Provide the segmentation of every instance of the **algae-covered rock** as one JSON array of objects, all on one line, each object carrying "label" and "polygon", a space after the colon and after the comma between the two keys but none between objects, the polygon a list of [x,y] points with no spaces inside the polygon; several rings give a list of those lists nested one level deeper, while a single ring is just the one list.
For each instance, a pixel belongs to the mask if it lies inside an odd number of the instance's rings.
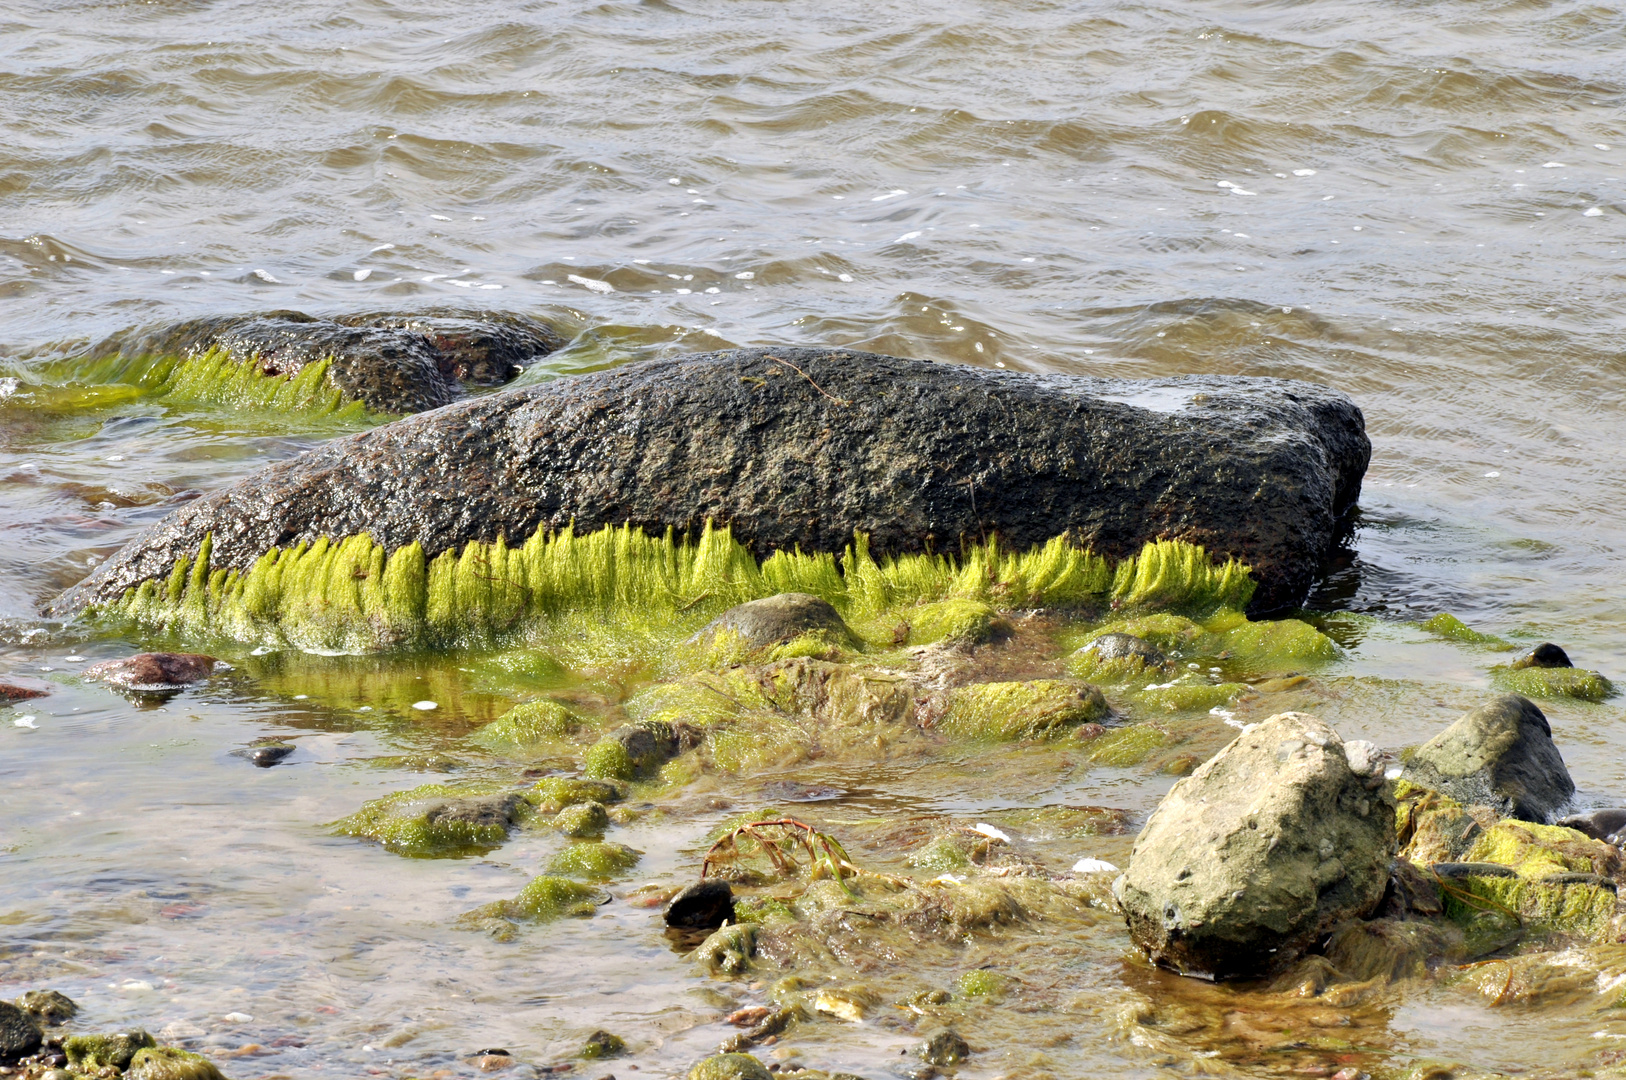
[{"label": "algae-covered rock", "polygon": [[435,857],[480,852],[499,846],[507,837],[510,827],[522,820],[530,805],[522,792],[474,792],[467,788],[441,784],[429,784],[370,801],[354,814],[333,824],[335,832],[379,842],[395,853],[416,857]]},{"label": "algae-covered rock", "polygon": [[[698,535],[708,518],[726,523],[757,559],[779,552],[839,554],[863,531],[878,557],[946,549],[994,533],[1019,552],[1067,535],[1105,559],[1122,560],[1156,539],[1184,540],[1252,567],[1255,611],[1281,610],[1303,599],[1357,499],[1371,450],[1360,411],[1346,396],[1322,386],[1268,379],[1198,376],[1135,382],[942,365],[838,349],[781,347],[737,350],[640,362],[470,400],[324,444],[186,505],[139,535],[51,607],[59,616],[118,599],[144,582],[163,580],[213,533],[213,569],[244,573],[275,547],[369,534],[388,554],[417,545],[424,557],[571,526],[584,531],[630,522],[647,531]],[[1176,410],[1145,409],[1119,399],[1154,388],[1185,402]],[[1156,581],[1136,598],[1156,603]],[[798,581],[773,591],[813,591]]]},{"label": "algae-covered rock", "polygon": [[175,1047],[144,1048],[136,1053],[125,1076],[129,1080],[227,1080],[220,1070],[212,1063],[200,1055]]},{"label": "algae-covered rock", "polygon": [[588,1060],[598,1060],[618,1056],[624,1053],[626,1049],[625,1041],[619,1036],[604,1030],[596,1030],[587,1037],[577,1057]]},{"label": "algae-covered rock", "polygon": [[1357,920],[1346,923],[1334,932],[1325,946],[1325,956],[1345,978],[1360,981],[1378,979],[1389,983],[1424,977],[1436,964],[1464,959],[1465,949],[1462,935],[1452,926],[1422,919],[1375,919],[1368,921]]},{"label": "algae-covered rock", "polygon": [[964,870],[971,865],[970,857],[964,848],[947,837],[937,837],[910,854],[907,861],[910,866],[923,871],[939,873]]},{"label": "algae-covered rock", "polygon": [[[1488,916],[1494,924],[1502,916],[1514,916],[1527,933],[1551,932],[1598,940],[1607,933],[1616,910],[1615,878],[1622,869],[1621,855],[1616,848],[1568,828],[1505,819],[1481,833],[1463,856],[1463,873],[1453,874],[1445,894],[1447,915],[1471,928]],[[1497,867],[1506,867],[1511,873],[1491,872]]]},{"label": "algae-covered rock", "polygon": [[32,1053],[41,1045],[43,1038],[41,1027],[35,1017],[10,1002],[0,1001],[0,1062],[8,1062]]},{"label": "algae-covered rock", "polygon": [[965,1039],[951,1029],[936,1033],[923,1042],[917,1049],[917,1055],[930,1066],[953,1066],[963,1061],[971,1055],[971,1048]]},{"label": "algae-covered rock", "polygon": [[1614,695],[1615,688],[1612,682],[1597,672],[1570,667],[1554,666],[1528,666],[1523,668],[1496,666],[1490,670],[1490,681],[1496,688],[1523,696],[1553,699],[1571,698],[1593,702],[1601,702]]},{"label": "algae-covered rock", "polygon": [[574,719],[568,708],[557,702],[544,700],[524,703],[514,707],[494,721],[481,727],[470,735],[470,741],[498,751],[529,747],[561,740],[570,735],[574,728]]},{"label": "algae-covered rock", "polygon": [[1087,751],[1094,764],[1123,768],[1139,765],[1157,750],[1172,744],[1175,740],[1165,728],[1153,723],[1140,723],[1111,730],[1091,741]]},{"label": "algae-covered rock", "polygon": [[1106,633],[1095,638],[1079,651],[1087,652],[1104,661],[1121,660],[1133,658],[1140,660],[1143,666],[1160,666],[1166,662],[1166,656],[1150,642],[1142,638],[1126,633]]},{"label": "algae-covered rock", "polygon": [[787,592],[737,605],[725,611],[695,635],[696,642],[712,642],[722,635],[733,635],[745,648],[753,650],[788,642],[806,635],[818,635],[831,645],[848,646],[856,641],[842,617],[826,599],[805,593]]},{"label": "algae-covered rock", "polygon": [[983,683],[955,688],[949,692],[947,708],[937,726],[943,733],[962,738],[1004,741],[1025,738],[1043,738],[1063,734],[1075,726],[1105,718],[1110,710],[1100,691],[1087,683],[1070,680],[1039,680],[1028,682]]},{"label": "algae-covered rock", "polygon": [[51,1026],[64,1024],[78,1014],[78,1004],[65,995],[55,990],[31,990],[16,998],[15,1005],[32,1016],[41,1024]]},{"label": "algae-covered rock", "polygon": [[584,917],[592,915],[600,905],[608,901],[608,895],[599,889],[558,876],[544,875],[533,879],[512,899],[497,901],[465,913],[459,920],[459,925],[467,929],[485,929],[502,941],[513,937],[515,923],[542,923],[565,917]]},{"label": "algae-covered rock", "polygon": [[619,802],[626,796],[626,785],[611,780],[556,777],[547,777],[538,781],[526,796],[540,812],[556,813],[565,807],[579,803],[594,802],[607,805]]},{"label": "algae-covered rock", "polygon": [[647,721],[621,727],[609,733],[588,749],[584,757],[583,772],[589,778],[627,780],[651,776],[685,745],[671,724],[661,721]]},{"label": "algae-covered rock", "polygon": [[553,827],[567,836],[575,838],[597,838],[602,836],[609,827],[609,818],[606,808],[596,801],[571,804],[558,812],[553,821]]},{"label": "algae-covered rock", "polygon": [[1271,717],[1238,737],[1173,788],[1150,817],[1133,850],[1128,869],[1114,886],[1134,940],[1154,961],[1185,973],[1227,978],[1259,976],[1284,967],[1343,921],[1370,913],[1383,897],[1395,848],[1394,815],[1367,778],[1350,770],[1339,735],[1321,720],[1300,712]]},{"label": "algae-covered rock", "polygon": [[686,1075],[686,1080],[772,1080],[772,1075],[762,1063],[752,1055],[741,1053],[726,1053],[711,1056],[695,1064]]},{"label": "algae-covered rock", "polygon": [[1441,612],[1421,624],[1423,630],[1451,640],[1471,644],[1491,646],[1501,650],[1512,649],[1511,645],[1497,636],[1473,630],[1452,614]]},{"label": "algae-covered rock", "polygon": [[1009,635],[1011,627],[990,604],[970,599],[950,599],[915,607],[905,612],[909,626],[908,643],[915,646],[939,643],[961,645],[983,644]]},{"label": "algae-covered rock", "polygon": [[1205,625],[1209,632],[1223,635],[1224,648],[1233,655],[1238,663],[1254,671],[1265,672],[1293,669],[1333,661],[1342,655],[1336,643],[1314,627],[1299,620],[1289,619],[1253,621],[1238,613],[1221,614]]},{"label": "algae-covered rock", "polygon": [[1412,753],[1404,768],[1406,778],[1422,786],[1435,789],[1463,803],[1484,803],[1526,821],[1547,822],[1574,794],[1574,784],[1551,737],[1551,729],[1542,711],[1526,698],[1509,693],[1472,710]]},{"label": "algae-covered rock", "polygon": [[550,874],[580,877],[592,880],[609,880],[626,872],[636,866],[641,856],[641,852],[620,843],[593,841],[586,841],[572,844],[551,858],[547,868]]},{"label": "algae-covered rock", "polygon": [[713,972],[728,974],[741,974],[750,969],[750,961],[755,951],[756,927],[749,923],[737,923],[724,926],[710,934],[695,951],[694,956],[697,961]]},{"label": "algae-covered rock", "polygon": [[121,1071],[128,1069],[139,1051],[156,1048],[157,1044],[153,1037],[144,1030],[137,1030],[108,1034],[88,1034],[71,1036],[63,1041],[63,1051],[72,1067],[77,1070],[86,1071],[109,1067]]}]

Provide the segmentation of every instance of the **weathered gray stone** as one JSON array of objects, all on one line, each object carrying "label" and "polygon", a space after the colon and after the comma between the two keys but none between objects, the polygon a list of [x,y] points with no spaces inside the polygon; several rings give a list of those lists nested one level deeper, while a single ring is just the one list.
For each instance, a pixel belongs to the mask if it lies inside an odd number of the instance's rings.
[{"label": "weathered gray stone", "polygon": [[1084,649],[1093,653],[1101,660],[1113,660],[1139,657],[1146,665],[1157,666],[1166,663],[1166,656],[1151,643],[1141,638],[1125,633],[1109,633],[1096,638],[1087,644]]},{"label": "weathered gray stone", "polygon": [[1522,696],[1507,694],[1475,708],[1413,752],[1403,774],[1413,782],[1441,792],[1464,804],[1484,804],[1523,820],[1544,823],[1551,821],[1574,794],[1575,787],[1552,737],[1547,719],[1536,705]]},{"label": "weathered gray stone", "polygon": [[541,528],[621,526],[695,533],[713,519],[762,558],[779,549],[840,553],[858,530],[867,533],[875,555],[952,549],[990,535],[1021,549],[1067,534],[1111,559],[1134,554],[1149,539],[1182,539],[1248,562],[1259,584],[1251,610],[1260,614],[1293,605],[1304,597],[1355,504],[1371,450],[1360,411],[1344,394],[1313,384],[1257,378],[1190,376],[1140,382],[1009,372],[906,360],[839,349],[782,348],[741,350],[649,361],[462,402],[328,443],[193,502],[147,529],[51,606],[59,616],[118,596],[145,580],[163,578],[212,531],[214,567],[244,571],[271,547],[366,532],[390,551],[417,541],[429,557],[474,540],[523,539]]},{"label": "weathered gray stone", "polygon": [[722,633],[736,634],[747,647],[755,649],[785,642],[810,632],[823,632],[836,642],[845,643],[852,640],[851,632],[837,611],[825,599],[804,593],[783,593],[741,604],[725,611],[695,635],[696,641],[707,641]]},{"label": "weathered gray stone", "polygon": [[1321,720],[1303,713],[1286,713],[1271,717],[1240,736],[1173,788],[1149,819],[1132,852],[1128,869],[1114,886],[1135,942],[1156,962],[1183,973],[1220,979],[1264,976],[1281,969],[1341,923],[1371,912],[1383,898],[1396,845],[1394,812],[1380,799],[1371,779],[1350,770],[1339,734]]}]

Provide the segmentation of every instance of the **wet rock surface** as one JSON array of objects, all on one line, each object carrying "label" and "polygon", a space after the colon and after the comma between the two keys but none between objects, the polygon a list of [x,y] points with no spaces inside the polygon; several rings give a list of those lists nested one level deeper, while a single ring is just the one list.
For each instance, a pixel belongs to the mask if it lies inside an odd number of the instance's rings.
[{"label": "wet rock surface", "polygon": [[9,1002],[0,1001],[0,1063],[13,1061],[32,1053],[41,1045],[43,1034],[39,1023],[36,1018],[16,1005]]},{"label": "wet rock surface", "polygon": [[1156,962],[1181,972],[1223,979],[1260,976],[1279,970],[1341,923],[1373,911],[1384,897],[1396,848],[1395,816],[1377,793],[1382,780],[1351,771],[1339,734],[1320,720],[1300,712],[1271,717],[1243,734],[1173,788],[1148,821],[1135,846],[1126,873],[1114,886],[1134,940]]},{"label": "wet rock surface", "polygon": [[1567,654],[1562,648],[1552,643],[1542,643],[1511,662],[1509,667],[1516,670],[1531,668],[1570,668],[1574,666]]},{"label": "wet rock surface", "polygon": [[1504,694],[1472,710],[1412,753],[1404,774],[1414,782],[1439,791],[1460,802],[1490,805],[1525,821],[1549,822],[1574,794],[1574,784],[1552,739],[1551,727],[1542,711],[1525,697]]},{"label": "wet rock surface", "polygon": [[1607,808],[1564,817],[1556,823],[1561,826],[1574,829],[1589,837],[1621,846],[1622,833],[1626,831],[1626,808]]},{"label": "wet rock surface", "polygon": [[0,676],[0,704],[39,698],[51,694],[50,685],[42,680],[10,675]]},{"label": "wet rock surface", "polygon": [[[329,443],[186,506],[147,530],[51,606],[65,615],[168,572],[212,531],[214,567],[242,571],[271,547],[365,532],[391,550],[418,541],[429,556],[472,540],[516,539],[573,523],[578,531],[625,522],[658,534],[668,528],[697,533],[709,519],[725,525],[760,557],[781,549],[839,553],[862,530],[876,555],[955,548],[961,541],[995,534],[1020,549],[1066,534],[1114,560],[1132,554],[1151,538],[1183,539],[1249,563],[1259,584],[1251,610],[1274,611],[1302,600],[1356,500],[1371,450],[1360,411],[1344,394],[1313,384],[1268,379],[1197,376],[1134,382],[956,367],[842,350],[787,348],[738,350],[645,362],[453,405]],[[1152,391],[1185,398],[1179,407],[1144,408],[1121,401]]]},{"label": "wet rock surface", "polygon": [[687,886],[668,903],[663,916],[667,926],[682,929],[714,929],[733,917],[733,890],[728,882],[715,879],[707,879]]},{"label": "wet rock surface", "polygon": [[770,597],[741,604],[725,611],[694,636],[697,641],[710,641],[720,634],[733,633],[749,648],[760,648],[789,641],[804,634],[821,632],[840,642],[852,641],[852,633],[834,607],[822,598],[803,593],[782,593]]},{"label": "wet rock surface", "polygon": [[187,355],[222,349],[244,360],[255,359],[264,374],[291,377],[310,364],[332,358],[328,379],[348,398],[362,401],[371,410],[388,413],[413,413],[446,405],[462,395],[462,386],[500,386],[518,376],[527,362],[563,347],[564,339],[547,325],[520,315],[435,309],[420,314],[376,312],[324,317],[286,310],[238,316],[214,317],[118,336],[100,345],[95,354]]},{"label": "wet rock surface", "polygon": [[1156,646],[1141,638],[1126,633],[1108,633],[1096,638],[1083,648],[1104,661],[1138,658],[1148,665],[1160,665],[1166,662],[1166,657]]},{"label": "wet rock surface", "polygon": [[217,660],[208,655],[183,653],[142,653],[128,657],[96,664],[84,670],[83,677],[88,680],[98,681],[120,689],[140,691],[160,691],[177,689],[205,679],[214,673]]}]

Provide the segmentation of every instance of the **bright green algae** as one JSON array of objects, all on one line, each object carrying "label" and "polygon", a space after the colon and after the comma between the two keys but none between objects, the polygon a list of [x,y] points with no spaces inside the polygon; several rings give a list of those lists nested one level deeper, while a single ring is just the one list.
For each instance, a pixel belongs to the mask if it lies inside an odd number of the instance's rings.
[{"label": "bright green algae", "polygon": [[46,372],[71,380],[72,385],[128,387],[147,399],[179,404],[228,406],[235,411],[263,412],[360,420],[380,417],[368,411],[360,401],[350,400],[330,381],[331,358],[308,363],[292,376],[265,373],[256,357],[246,357],[222,348],[180,356],[114,356],[99,360],[57,364]]},{"label": "bright green algae", "polygon": [[[890,645],[897,624],[910,607],[952,601],[997,601],[1001,607],[1178,609],[1200,615],[1244,608],[1254,589],[1246,567],[1232,560],[1216,567],[1202,548],[1174,541],[1156,541],[1115,565],[1060,538],[1023,553],[1006,553],[995,543],[973,547],[962,557],[910,555],[875,561],[860,535],[839,562],[830,554],[777,553],[760,564],[724,529],[707,527],[697,541],[610,527],[584,535],[540,531],[516,548],[501,538],[428,557],[416,542],[389,554],[365,534],[268,551],[246,573],[211,567],[212,538],[205,536],[195,557],[179,559],[167,580],[149,580],[106,608],[147,628],[197,636],[345,651],[521,642],[553,621],[580,613],[615,614],[622,634],[687,628],[732,605],[782,592],[810,592],[829,601],[861,635]],[[965,610],[926,611],[928,623],[947,633],[966,632]]]},{"label": "bright green algae", "polygon": [[[355,813],[332,824],[335,832],[377,842],[395,853],[417,857],[433,857],[480,853],[501,845],[508,838],[511,812],[508,807],[495,805],[504,789],[498,784],[478,783],[470,784],[428,784],[372,800]],[[491,810],[483,814],[457,813],[458,808],[481,799],[494,802]]]}]

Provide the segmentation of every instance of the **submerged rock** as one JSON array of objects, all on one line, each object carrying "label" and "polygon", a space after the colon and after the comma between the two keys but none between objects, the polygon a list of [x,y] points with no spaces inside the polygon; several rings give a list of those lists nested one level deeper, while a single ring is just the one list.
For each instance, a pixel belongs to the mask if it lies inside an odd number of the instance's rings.
[{"label": "submerged rock", "polygon": [[482,792],[441,784],[428,784],[367,802],[359,811],[333,824],[336,832],[375,841],[400,854],[417,857],[449,856],[498,847],[507,837],[510,826],[519,822],[532,806],[523,794],[516,792]]},{"label": "submerged rock", "polygon": [[1342,922],[1370,913],[1383,899],[1396,846],[1394,814],[1374,790],[1382,781],[1351,771],[1339,734],[1319,719],[1300,712],[1271,717],[1237,738],[1172,789],[1150,817],[1133,850],[1128,869],[1114,886],[1134,940],[1156,962],[1184,973],[1223,979],[1262,976],[1286,966]]},{"label": "submerged rock", "polygon": [[[145,581],[163,578],[213,533],[212,567],[242,572],[273,547],[366,533],[390,551],[417,543],[429,557],[472,541],[525,538],[540,530],[628,523],[648,531],[698,533],[709,519],[725,525],[759,558],[779,550],[839,552],[863,531],[877,555],[943,550],[992,534],[1019,550],[1065,535],[1110,559],[1126,558],[1152,539],[1181,539],[1248,563],[1258,584],[1251,610],[1278,610],[1302,600],[1358,495],[1371,450],[1360,411],[1345,395],[1315,384],[1206,375],[1133,382],[941,365],[834,349],[739,349],[640,363],[456,404],[323,445],[185,506],[144,532],[51,606],[59,616],[114,599]],[[1151,391],[1184,399],[1177,408],[1144,408],[1124,401]]]},{"label": "submerged rock", "polygon": [[100,663],[84,670],[83,675],[87,680],[100,681],[117,688],[138,691],[160,691],[177,689],[205,679],[212,675],[218,662],[214,657],[200,654],[178,653],[143,653],[124,658]]},{"label": "submerged rock", "polygon": [[78,1005],[66,995],[54,990],[27,991],[17,999],[14,1004],[34,1017],[42,1024],[52,1026],[63,1024],[78,1014]]},{"label": "submerged rock", "polygon": [[43,1034],[40,1025],[35,1018],[23,1009],[9,1002],[0,1001],[0,1062],[9,1062],[32,1053],[42,1044]]},{"label": "submerged rock", "polygon": [[411,413],[446,405],[462,395],[462,386],[501,386],[520,374],[525,363],[563,347],[564,339],[547,325],[523,316],[490,312],[363,313],[324,318],[286,310],[239,316],[212,317],[113,338],[99,346],[92,355],[165,356],[197,357],[213,352],[240,362],[254,361],[263,375],[292,378],[309,365],[328,361],[327,379],[348,400],[358,400],[374,412]]},{"label": "submerged rock", "polygon": [[50,685],[44,681],[7,675],[0,678],[0,704],[33,699],[46,696],[51,692]]},{"label": "submerged rock", "polygon": [[732,887],[728,882],[715,879],[705,879],[686,887],[669,901],[663,916],[667,926],[682,929],[715,929],[734,916]]},{"label": "submerged rock", "polygon": [[944,1030],[933,1035],[920,1045],[917,1050],[918,1056],[929,1065],[942,1066],[951,1066],[957,1064],[970,1056],[971,1050],[965,1039],[952,1030]]},{"label": "submerged rock", "polygon": [[175,1047],[144,1048],[136,1053],[125,1076],[127,1080],[227,1080],[215,1065],[200,1055]]},{"label": "submerged rock", "polygon": [[853,641],[853,635],[840,615],[827,600],[804,593],[781,593],[774,596],[741,604],[725,611],[695,635],[695,641],[712,641],[719,634],[735,634],[747,648],[756,649],[783,643],[808,634],[823,634],[834,644],[847,644]]},{"label": "submerged rock", "polygon": [[1483,804],[1526,821],[1547,822],[1574,795],[1574,784],[1551,737],[1551,729],[1542,711],[1526,698],[1509,693],[1472,710],[1413,752],[1405,767],[1405,778],[1466,804]]},{"label": "submerged rock", "polygon": [[1140,637],[1124,633],[1107,633],[1096,638],[1079,651],[1088,651],[1101,661],[1136,659],[1149,666],[1160,666],[1166,662],[1166,657],[1156,646]]},{"label": "submerged rock", "polygon": [[1542,643],[1510,663],[1509,667],[1513,669],[1540,668],[1570,668],[1574,666],[1563,649],[1552,643]]},{"label": "submerged rock", "polygon": [[686,1075],[686,1080],[772,1080],[772,1075],[762,1063],[752,1055],[740,1053],[726,1053],[711,1056],[695,1064]]}]

